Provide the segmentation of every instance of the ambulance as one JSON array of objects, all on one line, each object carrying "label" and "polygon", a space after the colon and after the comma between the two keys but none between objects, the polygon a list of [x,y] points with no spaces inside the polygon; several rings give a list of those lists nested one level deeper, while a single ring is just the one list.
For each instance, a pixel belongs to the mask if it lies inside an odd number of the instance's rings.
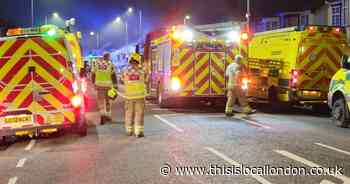
[{"label": "ambulance", "polygon": [[340,59],[346,46],[346,37],[344,29],[340,27],[318,26],[308,26],[303,28],[297,27],[286,28],[254,34],[249,43],[247,64],[249,76],[248,78],[249,86],[247,93],[251,100],[255,102],[269,103],[277,107],[282,104],[294,105],[295,104],[312,106],[315,111],[320,111],[327,107],[327,97],[330,80],[340,67]]},{"label": "ambulance", "polygon": [[41,134],[48,134],[70,128],[75,129],[80,135],[85,136],[87,132],[87,128],[84,116],[84,91],[86,91],[86,85],[80,77],[79,72],[83,66],[78,36],[66,30],[60,29],[53,25],[44,25],[44,26],[32,28],[18,28],[8,30],[6,37],[0,38],[0,137],[13,136],[37,136]]},{"label": "ambulance", "polygon": [[[150,75],[149,86],[149,91],[150,95],[156,98],[161,107],[168,106],[172,106],[172,104],[185,102],[191,100],[207,102],[214,104],[218,101],[224,99],[225,95],[226,80],[225,73],[226,68],[240,51],[240,27],[230,24],[228,26],[225,24],[219,29],[220,24],[193,26],[180,25],[162,29],[152,32],[147,35],[144,49],[144,61]],[[221,34],[213,35],[221,31]],[[222,31],[227,26],[227,30]]]},{"label": "ambulance", "polygon": [[335,124],[340,127],[347,128],[350,124],[350,100],[349,96],[350,90],[350,50],[348,47],[344,53],[344,54],[341,60],[341,67],[336,73],[333,77],[330,84],[328,96],[328,104],[332,111],[332,119]]}]

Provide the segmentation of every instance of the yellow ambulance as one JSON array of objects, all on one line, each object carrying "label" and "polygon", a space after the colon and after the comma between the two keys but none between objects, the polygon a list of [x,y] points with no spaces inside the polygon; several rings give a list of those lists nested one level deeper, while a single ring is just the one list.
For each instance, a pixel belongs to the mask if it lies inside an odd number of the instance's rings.
[{"label": "yellow ambulance", "polygon": [[0,38],[0,137],[13,135],[22,136],[26,135],[33,136],[39,135],[45,133],[51,133],[68,128],[74,128],[81,135],[86,135],[87,129],[84,116],[84,101],[83,94],[86,87],[79,75],[79,71],[82,66],[81,52],[77,35],[52,25],[44,25],[44,26],[32,28],[18,28],[8,30],[6,37]]},{"label": "yellow ambulance", "polygon": [[335,73],[340,67],[340,59],[346,46],[346,37],[344,29],[340,27],[318,26],[308,26],[303,28],[294,27],[264,32],[255,34],[249,44],[248,57],[249,83],[248,96],[257,101],[267,102],[273,105],[282,103],[293,104],[311,105],[317,111],[323,107],[327,107],[327,97],[330,80]]}]

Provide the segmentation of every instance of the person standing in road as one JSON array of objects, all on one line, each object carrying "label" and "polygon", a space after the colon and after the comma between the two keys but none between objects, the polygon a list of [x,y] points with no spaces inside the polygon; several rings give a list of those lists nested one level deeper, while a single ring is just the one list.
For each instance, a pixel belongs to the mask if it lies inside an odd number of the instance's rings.
[{"label": "person standing in road", "polygon": [[241,85],[241,80],[243,79],[244,71],[244,62],[242,56],[238,55],[237,55],[234,62],[233,62],[227,67],[226,72],[226,76],[228,77],[227,90],[227,101],[225,111],[226,116],[231,117],[234,115],[233,111],[233,107],[236,101],[238,100],[239,104],[242,108],[244,113],[246,114],[250,114],[256,112],[249,106],[248,102]]},{"label": "person standing in road", "polygon": [[117,87],[117,80],[115,72],[115,68],[110,58],[110,53],[105,53],[102,59],[95,61],[94,66],[92,69],[92,80],[94,84],[97,91],[97,104],[100,112],[101,118],[100,123],[103,124],[107,121],[111,121],[111,103],[108,91]]},{"label": "person standing in road", "polygon": [[146,86],[145,82],[146,74],[143,68],[144,67],[140,67],[142,58],[138,53],[132,53],[129,59],[129,65],[123,73],[122,79],[124,83],[125,93],[124,92],[125,102],[125,126],[127,134],[130,136],[134,135],[139,138],[144,136],[144,116],[145,104],[146,90],[145,86]]}]

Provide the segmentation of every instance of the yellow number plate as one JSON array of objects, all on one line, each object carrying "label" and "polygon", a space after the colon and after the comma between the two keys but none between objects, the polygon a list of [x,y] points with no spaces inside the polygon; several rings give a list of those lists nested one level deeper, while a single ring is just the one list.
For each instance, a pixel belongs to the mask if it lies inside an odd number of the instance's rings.
[{"label": "yellow number plate", "polygon": [[18,115],[16,116],[9,116],[4,118],[4,122],[7,123],[32,123],[33,121],[33,116],[31,115]]}]

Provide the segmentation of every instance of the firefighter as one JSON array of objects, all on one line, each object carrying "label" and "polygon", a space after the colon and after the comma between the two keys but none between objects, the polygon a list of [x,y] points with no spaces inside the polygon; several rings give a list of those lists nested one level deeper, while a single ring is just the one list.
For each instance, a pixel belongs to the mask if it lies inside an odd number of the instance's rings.
[{"label": "firefighter", "polygon": [[235,58],[235,62],[231,63],[227,68],[226,72],[226,76],[229,78],[227,86],[227,101],[225,111],[226,116],[231,117],[235,114],[233,112],[233,107],[236,101],[238,100],[239,104],[242,108],[244,113],[246,114],[250,114],[256,112],[249,105],[243,89],[242,90],[241,81],[244,75],[244,64],[243,58],[239,55],[238,54]]},{"label": "firefighter", "polygon": [[143,68],[140,67],[141,63],[141,57],[138,53],[133,53],[129,58],[129,65],[123,73],[123,81],[125,85],[125,95],[124,93],[125,99],[125,126],[127,134],[130,136],[134,135],[139,138],[144,136],[144,118],[145,98],[146,94],[145,87],[145,82],[146,74]]},{"label": "firefighter", "polygon": [[107,121],[111,121],[111,99],[109,98],[115,98],[115,96],[111,97],[109,97],[109,90],[114,89],[117,87],[117,80],[114,66],[110,59],[110,53],[105,53],[102,59],[95,61],[92,73],[92,80],[94,84],[97,91],[97,104],[100,112],[101,118],[100,123],[103,124]]}]

